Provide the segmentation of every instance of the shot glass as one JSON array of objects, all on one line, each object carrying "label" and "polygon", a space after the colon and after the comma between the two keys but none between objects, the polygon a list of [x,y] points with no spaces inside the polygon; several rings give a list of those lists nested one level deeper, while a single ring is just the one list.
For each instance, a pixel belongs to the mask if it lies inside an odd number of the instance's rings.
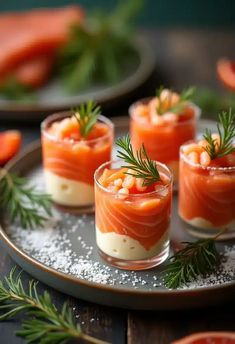
[{"label": "shot glass", "polygon": [[[185,153],[189,145],[193,144],[193,142],[188,142],[180,148],[180,162],[179,185],[179,215],[183,221],[187,224],[187,229],[194,235],[198,237],[205,237],[214,236],[223,230],[225,230],[223,238],[230,237],[235,235],[235,165],[223,167],[219,166],[203,166],[190,160]],[[235,163],[235,153],[230,157]]]},{"label": "shot glass", "polygon": [[96,170],[94,178],[95,178],[96,234],[96,240],[100,255],[110,264],[121,269],[134,270],[138,270],[147,269],[160,264],[167,259],[169,252],[169,231],[171,216],[172,190],[172,175],[169,169],[163,164],[157,162],[157,167],[160,175],[165,177],[166,182],[164,185],[158,186],[153,192],[124,195],[103,186],[101,180],[107,171],[119,171],[122,163],[120,160],[107,162],[102,165]]},{"label": "shot glass", "polygon": [[151,107],[152,98],[146,98],[138,101],[131,105],[129,109],[130,121],[130,132],[132,145],[135,150],[140,148],[143,142],[149,157],[154,160],[159,161],[167,165],[173,173],[174,183],[177,189],[179,166],[179,147],[185,142],[195,138],[197,127],[197,123],[201,113],[201,109],[194,104],[189,102],[180,115],[177,115],[178,120],[172,119],[171,115],[167,116],[165,121],[161,120],[161,116],[158,116],[158,121],[152,121],[149,112],[152,111]]},{"label": "shot glass", "polygon": [[94,205],[94,171],[103,163],[111,159],[111,155],[113,142],[114,128],[113,123],[107,118],[103,116],[98,116],[98,119],[88,138],[84,139],[78,136],[79,126],[76,127],[76,119],[71,117],[70,112],[61,112],[48,117],[41,123],[41,133],[43,160],[43,166],[45,179],[46,189],[56,204],[63,208],[72,210],[89,208]]}]

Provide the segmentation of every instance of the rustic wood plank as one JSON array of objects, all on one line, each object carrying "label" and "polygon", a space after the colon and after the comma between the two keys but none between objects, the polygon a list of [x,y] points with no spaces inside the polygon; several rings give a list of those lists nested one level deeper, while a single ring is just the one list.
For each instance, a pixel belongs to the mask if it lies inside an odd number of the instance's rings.
[{"label": "rustic wood plank", "polygon": [[[68,301],[69,305],[72,307],[76,321],[80,324],[84,332],[114,344],[124,344],[126,340],[126,320],[127,316],[125,311],[120,312],[116,309],[101,306],[70,297],[67,296],[51,288],[46,286],[42,283],[38,283],[38,288],[39,292],[43,292],[45,289],[49,291],[57,307],[60,308],[63,302]],[[23,344],[23,340],[15,336],[15,332],[20,329],[20,322],[24,318],[20,316],[16,319],[5,322],[0,322],[0,332],[1,336],[0,343]],[[12,259],[7,254],[4,248],[0,244],[0,253],[1,257],[0,264],[0,279],[2,279],[9,274],[9,270],[16,265]],[[23,272],[22,277],[23,283],[26,285],[31,278],[29,274]],[[20,267],[16,270],[20,271]]]},{"label": "rustic wood plank", "polygon": [[174,340],[178,339],[192,333],[204,331],[235,331],[235,299],[232,304],[230,303],[220,307],[203,308],[195,310],[164,312],[134,312],[136,311],[129,312],[128,319],[128,344],[144,343],[145,344],[169,344]]}]

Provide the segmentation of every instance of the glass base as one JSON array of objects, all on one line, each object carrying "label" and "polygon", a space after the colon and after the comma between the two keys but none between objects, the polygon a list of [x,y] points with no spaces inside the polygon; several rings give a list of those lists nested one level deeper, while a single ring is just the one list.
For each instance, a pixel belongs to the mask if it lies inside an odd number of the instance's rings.
[{"label": "glass base", "polygon": [[120,259],[116,257],[113,257],[105,253],[100,249],[98,249],[100,256],[109,264],[117,268],[125,270],[143,270],[150,269],[161,264],[168,258],[169,254],[169,244],[168,244],[161,253],[154,257],[142,260],[126,260]]},{"label": "glass base", "polygon": [[235,238],[235,225],[231,228],[226,228],[226,226],[218,228],[208,228],[196,227],[182,219],[181,218],[182,225],[184,229],[185,230],[191,235],[199,239],[209,238],[213,238],[214,237],[220,233],[222,232],[224,233],[220,235],[217,240],[227,240]]}]

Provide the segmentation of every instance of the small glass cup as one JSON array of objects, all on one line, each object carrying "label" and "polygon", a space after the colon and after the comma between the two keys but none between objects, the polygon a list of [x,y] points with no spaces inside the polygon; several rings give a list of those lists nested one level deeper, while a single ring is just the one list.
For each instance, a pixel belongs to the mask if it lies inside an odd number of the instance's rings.
[{"label": "small glass cup", "polygon": [[96,240],[100,255],[105,260],[110,264],[121,269],[132,270],[138,270],[147,269],[158,265],[167,259],[169,252],[169,231],[171,215],[172,191],[172,175],[169,169],[163,164],[156,162],[159,172],[169,178],[169,182],[165,186],[160,186],[158,190],[152,192],[141,194],[129,194],[126,198],[116,192],[111,191],[100,184],[99,179],[106,168],[119,169],[123,162],[120,160],[107,162],[99,167],[94,174],[95,184],[96,226]]},{"label": "small glass cup", "polygon": [[201,109],[194,104],[190,102],[187,103],[187,108],[192,109],[194,115],[192,118],[174,123],[154,124],[146,120],[144,116],[142,117],[136,114],[137,107],[148,104],[153,98],[144,98],[132,104],[129,109],[130,121],[130,133],[132,145],[135,150],[140,148],[143,142],[148,155],[153,160],[159,161],[167,165],[173,173],[174,181],[174,186],[177,187],[179,166],[179,147],[185,142],[195,138],[196,134],[198,120],[201,114]]},{"label": "small glass cup", "polygon": [[64,210],[68,210],[77,212],[80,208],[83,211],[93,210],[94,201],[94,171],[104,162],[110,160],[112,149],[114,133],[114,125],[109,119],[103,116],[98,116],[97,123],[100,123],[108,128],[104,135],[90,140],[62,139],[54,136],[49,130],[54,123],[65,119],[71,117],[71,112],[59,112],[48,117],[41,123],[41,133],[44,173],[47,193],[51,194],[54,203]]},{"label": "small glass cup", "polygon": [[195,143],[195,141],[190,141],[180,147],[180,162],[179,185],[179,215],[186,224],[185,228],[193,235],[200,238],[207,237],[212,237],[225,230],[224,234],[220,236],[220,239],[235,237],[235,166],[229,167],[223,167],[211,166],[203,167],[202,165],[194,163],[185,156],[184,151],[188,144]]}]

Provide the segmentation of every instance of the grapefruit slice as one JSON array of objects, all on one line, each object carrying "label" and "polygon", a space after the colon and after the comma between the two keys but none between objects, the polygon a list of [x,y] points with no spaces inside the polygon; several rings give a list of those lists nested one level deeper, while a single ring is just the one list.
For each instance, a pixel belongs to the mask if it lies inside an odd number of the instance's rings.
[{"label": "grapefruit slice", "polygon": [[171,343],[174,344],[235,344],[235,332],[201,332],[203,333],[199,333],[193,334],[173,342]]},{"label": "grapefruit slice", "polygon": [[234,91],[235,91],[235,61],[234,61],[227,59],[223,58],[225,59],[220,59],[217,63],[217,73],[219,78],[223,83],[226,87]]},{"label": "grapefruit slice", "polygon": [[0,135],[0,145],[1,149],[0,150],[0,166],[2,166],[12,158],[18,151],[21,145],[21,134],[19,131],[13,130],[8,130],[10,131],[1,132]]}]

